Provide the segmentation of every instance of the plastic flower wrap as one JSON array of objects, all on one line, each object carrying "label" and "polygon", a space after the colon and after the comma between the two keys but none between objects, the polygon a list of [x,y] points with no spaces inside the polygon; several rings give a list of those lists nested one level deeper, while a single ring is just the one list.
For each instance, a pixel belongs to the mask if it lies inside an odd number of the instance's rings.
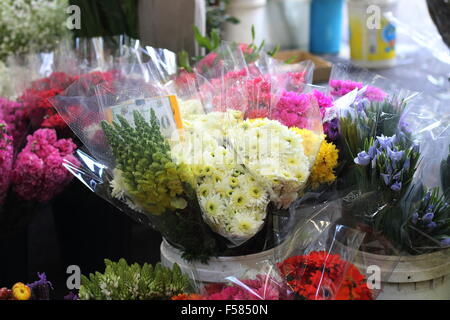
[{"label": "plastic flower wrap", "polygon": [[204,296],[206,300],[292,300],[292,294],[287,286],[281,281],[270,275],[264,274],[257,274],[255,277],[246,279],[239,279],[235,277],[228,278],[229,283],[225,284],[207,284],[203,290],[205,292]]},{"label": "plastic flower wrap", "polygon": [[[24,105],[27,116],[30,118],[31,124],[35,127],[53,128],[59,130],[63,130],[68,126],[56,111],[50,101],[52,98],[60,94],[66,89],[75,81],[79,79],[93,85],[92,92],[90,95],[95,95],[93,91],[96,85],[104,83],[109,84],[115,80],[116,71],[108,71],[104,72],[96,71],[90,73],[79,75],[70,75],[63,72],[54,72],[48,77],[40,79],[34,81],[29,88],[25,90],[23,94],[18,98]],[[77,106],[70,106],[73,108]],[[86,92],[86,95],[90,94]]]},{"label": "plastic flower wrap", "polygon": [[367,285],[367,280],[355,266],[345,261],[338,254],[331,254],[325,251],[313,251],[306,255],[296,256],[291,257],[280,263],[278,266],[282,275],[286,278],[289,286],[295,293],[297,298],[303,300],[327,300],[331,299],[340,300],[372,300],[372,294]]},{"label": "plastic flower wrap", "polygon": [[288,287],[293,293],[294,299],[307,300],[372,300],[375,294],[369,288],[365,274],[364,262],[357,259],[356,252],[365,237],[364,233],[340,224],[339,217],[341,202],[338,200],[313,206],[301,204],[297,204],[291,208],[291,215],[295,218],[290,221],[296,226],[290,229],[287,237],[283,238],[281,243],[275,250],[275,257],[277,264],[277,269]]},{"label": "plastic flower wrap", "polygon": [[441,195],[438,187],[425,192],[425,195],[410,208],[407,224],[405,229],[408,236],[406,240],[407,244],[406,248],[411,250],[412,254],[425,253],[438,249],[450,247],[450,206],[443,195]]}]

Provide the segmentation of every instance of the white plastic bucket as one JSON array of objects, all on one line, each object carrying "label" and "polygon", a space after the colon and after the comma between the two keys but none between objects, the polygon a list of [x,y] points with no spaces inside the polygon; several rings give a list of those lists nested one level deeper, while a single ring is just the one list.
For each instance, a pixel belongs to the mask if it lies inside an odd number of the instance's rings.
[{"label": "white plastic bucket", "polygon": [[237,256],[210,258],[207,265],[199,262],[194,262],[190,263],[182,258],[182,252],[170,245],[167,241],[163,240],[160,247],[161,253],[161,262],[163,266],[170,267],[176,262],[181,269],[181,270],[193,280],[204,283],[222,283],[227,282],[226,277],[239,277],[250,270],[258,270],[264,267],[264,263],[270,260],[273,260],[274,254],[274,249],[269,250],[255,254],[241,256]]},{"label": "white plastic bucket", "polygon": [[381,267],[381,291],[377,298],[380,300],[450,300],[450,249],[446,249],[438,252],[416,256],[404,256],[402,257],[378,255],[357,251],[355,264],[361,271],[363,267],[374,266]]},{"label": "white plastic bucket", "polygon": [[255,28],[256,34],[256,42],[259,43],[265,38],[267,32],[266,11],[267,0],[231,0],[227,8],[227,14],[240,20],[239,24],[225,23],[224,30],[224,39],[230,41],[249,44],[252,40],[251,30],[252,24]]},{"label": "white plastic bucket", "polygon": [[396,51],[395,53],[396,43],[396,33],[395,26],[388,21],[384,16],[388,12],[392,12],[396,9],[398,0],[348,0],[348,8],[350,37],[349,37],[352,62],[360,67],[369,68],[387,68],[395,65]]}]

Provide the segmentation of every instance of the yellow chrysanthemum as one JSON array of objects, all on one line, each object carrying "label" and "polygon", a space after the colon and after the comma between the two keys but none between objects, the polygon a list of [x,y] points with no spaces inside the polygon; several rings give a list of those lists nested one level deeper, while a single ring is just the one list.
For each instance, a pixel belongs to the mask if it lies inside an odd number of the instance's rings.
[{"label": "yellow chrysanthemum", "polygon": [[322,184],[329,184],[335,181],[336,177],[334,170],[338,164],[338,150],[335,145],[324,140],[322,143],[314,165],[312,169],[311,175],[311,179],[312,187],[315,188]]},{"label": "yellow chrysanthemum", "polygon": [[326,135],[319,135],[310,130],[306,129],[300,129],[295,127],[291,127],[290,130],[302,136],[303,140],[303,145],[305,154],[308,158],[313,159],[318,151],[319,147],[324,139]]}]

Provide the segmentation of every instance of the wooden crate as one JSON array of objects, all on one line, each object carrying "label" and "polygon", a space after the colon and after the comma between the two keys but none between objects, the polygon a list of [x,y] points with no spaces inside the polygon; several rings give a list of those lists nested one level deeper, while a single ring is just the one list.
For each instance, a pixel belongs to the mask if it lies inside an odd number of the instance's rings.
[{"label": "wooden crate", "polygon": [[305,51],[295,50],[288,50],[284,51],[279,51],[274,57],[279,60],[285,61],[293,57],[297,57],[292,62],[299,62],[307,60],[311,60],[315,65],[315,67],[313,79],[313,83],[317,84],[318,83],[324,83],[328,82],[330,75],[332,67],[332,63],[320,57]]}]

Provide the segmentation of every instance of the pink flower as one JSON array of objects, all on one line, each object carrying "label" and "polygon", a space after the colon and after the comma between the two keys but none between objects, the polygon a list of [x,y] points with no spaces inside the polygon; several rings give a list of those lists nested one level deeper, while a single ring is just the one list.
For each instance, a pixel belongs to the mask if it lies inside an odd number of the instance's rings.
[{"label": "pink flower", "polygon": [[39,129],[34,134],[27,137],[27,144],[17,157],[12,174],[12,180],[13,190],[21,199],[28,200],[36,200],[40,202],[45,202],[51,200],[56,194],[60,193],[63,189],[73,178],[72,174],[63,167],[65,160],[69,161],[76,166],[80,164],[72,154],[77,146],[69,139],[57,139],[55,130],[51,129]]},{"label": "pink flower", "polygon": [[300,94],[293,92],[288,91],[284,91],[281,96],[272,115],[272,119],[279,121],[286,126],[291,127],[305,128],[308,123],[308,117],[307,112],[312,105],[311,102],[311,97],[307,94]]},{"label": "pink flower", "polygon": [[23,104],[5,99],[0,97],[0,121],[2,121],[6,124],[8,132],[13,138],[15,143],[18,144],[21,142],[21,138],[24,137],[27,126],[27,119],[23,105]]},{"label": "pink flower", "polygon": [[333,107],[333,102],[332,98],[317,90],[313,90],[312,95],[313,93],[313,95],[317,101],[321,113],[322,119],[325,115],[326,111],[326,109]]},{"label": "pink flower", "polygon": [[[334,98],[338,98],[343,96],[352,91],[356,88],[361,89],[364,87],[363,83],[350,81],[351,80],[330,80],[329,84],[331,89],[331,94]],[[368,86],[363,96],[370,101],[382,101],[386,98],[387,94],[379,88],[372,86]]]},{"label": "pink flower", "polygon": [[286,300],[291,298],[291,295],[287,287],[279,283],[269,276],[265,275],[257,275],[255,279],[249,279],[239,280],[229,286],[222,288],[219,287],[220,291],[210,294],[208,298],[210,300]]},{"label": "pink flower", "polygon": [[13,138],[7,134],[6,130],[6,126],[4,123],[0,123],[0,204],[3,202],[6,196],[8,189],[10,185],[10,181],[13,163]]}]

